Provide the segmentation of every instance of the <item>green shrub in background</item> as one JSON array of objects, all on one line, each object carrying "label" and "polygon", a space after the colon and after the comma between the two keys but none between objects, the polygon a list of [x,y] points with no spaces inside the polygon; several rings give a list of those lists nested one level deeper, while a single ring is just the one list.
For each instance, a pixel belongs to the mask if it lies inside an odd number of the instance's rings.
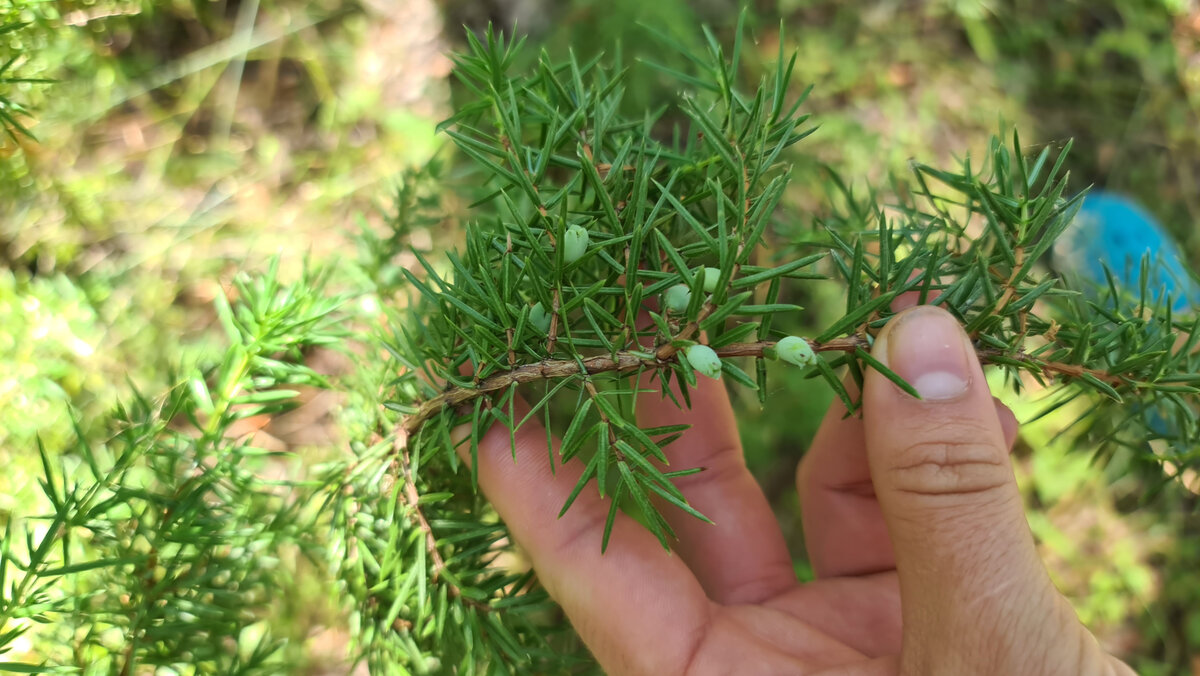
[{"label": "green shrub in background", "polygon": [[45,32],[37,24],[45,18],[35,11],[40,9],[36,3],[13,2],[0,11],[0,129],[7,137],[3,146],[20,143],[24,139],[29,139],[33,136],[27,127],[29,111],[27,107],[28,91],[31,85],[49,84],[49,79],[37,76],[38,65],[29,65],[29,56],[38,54],[38,49],[44,40]]},{"label": "green shrub in background", "polygon": [[[526,145],[516,162],[500,142],[496,125],[514,124],[471,107],[494,94],[460,87],[456,104],[467,127],[453,127],[467,147],[439,170],[408,173],[379,218],[363,210],[360,261],[333,265],[333,279],[302,275],[293,256],[288,271],[243,275],[240,285],[204,285],[226,264],[261,271],[236,251],[284,209],[259,213],[202,208],[175,222],[144,228],[147,218],[171,213],[169,194],[222,187],[211,195],[228,200],[228,178],[246,185],[268,174],[272,146],[299,169],[271,184],[284,193],[306,182],[322,196],[303,209],[349,223],[330,207],[363,182],[341,178],[343,169],[372,157],[348,146],[294,154],[293,142],[283,133],[263,133],[253,151],[240,157],[207,120],[232,119],[231,137],[260,133],[242,126],[227,97],[205,95],[215,77],[243,57],[251,73],[257,64],[289,63],[290,56],[310,69],[312,90],[299,98],[339,105],[313,105],[312,127],[333,138],[359,132],[362,121],[329,112],[351,108],[343,90],[322,87],[320,71],[352,73],[347,62],[328,61],[287,41],[282,60],[268,48],[219,42],[236,34],[240,5],[166,6],[89,24],[97,44],[125,33],[135,46],[122,53],[98,57],[80,34],[55,34],[72,56],[70,78],[50,89],[17,92],[43,112],[35,128],[49,155],[91,156],[69,136],[43,133],[59,113],[38,91],[149,91],[128,98],[137,111],[182,131],[173,151],[148,154],[141,183],[168,187],[133,191],[120,163],[98,163],[63,180],[24,157],[25,218],[6,213],[2,222],[9,251],[17,251],[5,329],[28,376],[15,391],[58,413],[44,424],[15,412],[4,452],[22,469],[15,482],[50,472],[39,509],[15,509],[6,506],[3,519],[12,528],[3,627],[13,649],[0,660],[77,665],[88,674],[146,670],[157,664],[185,673],[296,673],[323,660],[310,627],[349,627],[349,634],[335,633],[333,652],[365,656],[379,674],[394,670],[449,672],[464,661],[518,670],[586,670],[588,662],[571,633],[545,634],[541,625],[557,620],[554,607],[536,592],[497,602],[509,590],[537,589],[517,558],[488,566],[490,543],[501,542],[504,531],[470,490],[469,475],[448,470],[454,461],[428,430],[428,442],[398,448],[394,429],[410,407],[430,398],[419,380],[405,373],[383,347],[411,360],[414,347],[436,335],[458,336],[466,356],[489,363],[485,356],[498,347],[479,331],[479,319],[449,300],[435,314],[409,314],[429,300],[413,282],[440,289],[431,274],[457,285],[451,294],[490,321],[522,316],[477,295],[500,233],[555,280],[561,271],[536,257],[533,242],[555,255],[516,167],[541,155],[546,138]],[[1014,7],[1033,19],[1013,22],[1007,5],[991,11],[922,3],[918,20],[885,2],[863,12],[833,2],[782,3],[746,23],[756,24],[728,81],[753,82],[758,73],[770,72],[779,52],[771,42],[780,12],[798,37],[779,44],[800,44],[794,79],[818,85],[811,104],[823,129],[780,157],[796,165],[764,232],[767,245],[751,274],[784,266],[798,247],[802,256],[832,251],[824,260],[785,274],[849,276],[848,286],[778,277],[778,305],[799,304],[809,309],[764,315],[776,333],[817,336],[846,316],[880,282],[881,262],[870,256],[878,242],[878,197],[849,196],[828,179],[823,163],[880,181],[911,156],[940,157],[980,147],[978,133],[995,128],[996,110],[1012,111],[1026,138],[1049,139],[1054,146],[1082,132],[1083,146],[1066,158],[1090,182],[1102,179],[1088,158],[1111,133],[1112,116],[1043,133],[1022,114],[1022,100],[1041,117],[1055,106],[1053,82],[1033,94],[1012,86],[1031,70],[1058,73],[1067,82],[1098,79],[1115,41],[1095,35],[1128,35],[1124,55],[1169,81],[1179,75],[1167,40],[1140,40],[1138,34],[1160,36],[1171,9],[1157,3]],[[602,285],[589,302],[555,314],[585,343],[575,347],[556,339],[559,355],[592,354],[588,343],[620,336],[613,291],[621,246],[600,195],[626,187],[618,159],[625,141],[638,139],[645,112],[689,92],[702,102],[728,100],[706,94],[700,83],[720,72],[683,54],[704,53],[705,37],[687,30],[696,12],[680,3],[627,3],[626,11],[659,13],[649,19],[685,46],[682,54],[656,47],[642,34],[624,41],[624,63],[632,67],[580,120],[607,120],[604,142],[588,146],[611,166],[586,177],[576,137],[564,134],[538,184],[540,194],[575,185],[561,200],[571,220],[593,224],[590,252],[568,273]],[[1035,516],[1033,526],[1045,545],[1068,561],[1070,571],[1096,569],[1085,586],[1081,613],[1096,622],[1122,626],[1131,613],[1129,600],[1159,594],[1147,570],[1159,571],[1166,600],[1153,600],[1140,628],[1145,638],[1117,647],[1141,658],[1138,667],[1173,674],[1200,642],[1186,610],[1194,552],[1137,537],[1111,545],[1116,570],[1089,548],[1122,531],[1114,519],[1084,535]],[[793,464],[833,391],[823,380],[772,367],[767,388],[735,388],[745,416],[748,457],[773,496],[789,483]],[[713,208],[736,214],[736,176],[720,161],[684,172],[690,155],[708,148],[687,133],[695,125],[677,104],[662,111],[648,145],[664,152],[651,176],[666,188],[666,178],[703,189],[649,194],[694,195],[658,209],[674,215],[664,232],[681,257],[707,256],[698,245],[708,241],[681,216],[692,212],[707,228],[718,224]],[[1026,431],[1031,496],[1049,506],[1087,485],[1093,502],[1136,509],[1147,487],[1162,485],[1128,473],[1128,456],[1110,465],[1111,490],[1068,441],[1044,445],[1070,418]],[[590,18],[613,18],[585,1],[550,23],[548,60],[528,48],[511,60],[509,75],[527,84],[518,103],[502,107],[535,129],[547,114],[535,101],[546,82],[539,63],[569,64],[562,44],[607,46],[631,21],[610,21],[603,31]],[[254,433],[263,420],[301,411],[314,391],[332,391],[340,396],[333,442],[302,442],[282,452],[269,436]],[[1168,541],[1195,530],[1187,495],[1168,483],[1158,500],[1128,517]],[[196,60],[164,54],[164,26],[206,34],[225,51],[207,52],[209,66],[171,80]],[[360,7],[321,25],[331,54],[346,53],[361,32]],[[1186,136],[1186,106],[1164,93],[1156,107],[1142,108],[1144,118]],[[136,366],[142,394],[112,420],[100,414],[124,387],[125,365]],[[579,393],[570,378],[539,413],[566,425]],[[982,202],[983,189],[1004,184],[982,168],[970,174],[980,180],[933,189],[941,198],[962,193]],[[458,261],[440,254],[443,240],[455,237],[447,224],[479,221]],[[358,365],[338,376],[325,376],[313,367],[332,346]],[[938,93],[971,81],[971,106],[963,110],[941,105]],[[34,341],[45,336],[25,309],[37,298],[57,328],[55,341]],[[613,53],[596,64],[584,48],[575,61],[583,83],[619,58]],[[685,283],[683,270],[666,261],[648,272],[652,285]],[[957,42],[990,61],[962,59],[957,64],[927,56],[953,51]],[[981,311],[987,299],[985,283],[953,299]],[[622,487],[670,490],[632,465],[633,483]],[[1078,77],[1045,66],[1069,53],[1081,64]],[[10,492],[13,508],[28,504],[38,489],[27,482]],[[79,410],[83,425],[80,445],[70,438],[69,399]],[[553,356],[525,334],[520,360]],[[732,281],[746,278],[720,262],[721,253],[696,262],[718,268]],[[815,212],[850,248],[811,228]],[[1108,74],[1124,84],[1143,76],[1141,69],[1117,69]],[[97,352],[81,358],[62,323]],[[316,259],[333,258],[337,249],[314,235]],[[890,239],[899,242],[917,232],[902,219]],[[71,514],[61,522],[25,519],[37,513]],[[289,8],[285,3],[262,6],[263,21]],[[570,66],[559,69],[569,95],[576,86]],[[330,171],[312,170],[312,159],[328,155]],[[863,66],[896,61],[913,72]],[[48,471],[36,451],[34,435],[41,432]],[[1154,157],[1120,166],[1162,167]],[[757,369],[734,361],[758,387]],[[511,230],[524,221],[540,239]],[[637,63],[635,56],[652,56],[661,69]],[[717,44],[733,45],[732,33],[719,31]],[[622,386],[596,377],[600,392]],[[31,614],[50,622],[40,625],[16,618]],[[588,442],[579,453],[602,458]],[[755,403],[758,393],[771,396],[767,407]],[[625,506],[641,514],[631,493]],[[497,188],[515,178],[518,183],[498,194]],[[546,390],[525,393],[540,402]]]}]

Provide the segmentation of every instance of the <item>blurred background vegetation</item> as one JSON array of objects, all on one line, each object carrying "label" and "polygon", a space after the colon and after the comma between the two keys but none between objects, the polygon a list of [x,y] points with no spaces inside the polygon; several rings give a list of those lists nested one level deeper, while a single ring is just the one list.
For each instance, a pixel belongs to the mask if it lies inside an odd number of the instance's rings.
[{"label": "blurred background vegetation", "polygon": [[[372,296],[373,281],[414,263],[394,236],[398,223],[420,223],[402,242],[433,251],[456,244],[465,206],[455,195],[455,155],[434,128],[454,105],[450,50],[489,21],[513,26],[553,54],[617,49],[633,65],[643,45],[639,20],[694,43],[701,21],[728,35],[742,6],[732,0],[360,0],[10,0],[0,14],[0,373],[0,522],[37,511],[38,438],[51,453],[64,453],[75,436],[103,437],[105,412],[134,386],[153,392],[167,384],[176,368],[209,360],[221,337],[210,301],[227,290],[234,271],[262,269],[273,254],[294,277],[306,261],[357,259],[361,265],[339,271],[334,282],[358,294],[364,306],[403,301]],[[745,77],[755,79],[772,66],[781,39],[800,53],[795,80],[815,86],[808,106],[821,130],[796,148],[796,179],[784,208],[806,219],[773,235],[780,241],[798,237],[829,200],[827,166],[854,180],[857,190],[883,186],[912,159],[937,165],[982,150],[1001,124],[1015,124],[1031,147],[1076,140],[1070,163],[1075,189],[1093,185],[1137,197],[1176,234],[1192,262],[1200,257],[1200,13],[1198,0],[866,0],[759,0],[748,5],[753,41],[744,60]],[[1184,475],[1151,501],[1137,478],[1090,466],[1087,452],[1073,453],[1055,435],[1072,417],[1065,412],[1024,428],[1017,456],[1034,528],[1056,580],[1106,646],[1146,674],[1200,674],[1200,478]],[[748,459],[776,505],[804,576],[806,569],[791,477],[831,395],[818,382],[779,378],[765,411],[749,396],[741,402]],[[272,625],[291,638],[292,662],[310,673],[347,673],[346,640],[337,606],[314,572],[295,562],[294,588],[281,595]],[[328,457],[353,403],[317,397],[282,420],[256,421],[261,443]],[[811,284],[800,292],[810,328],[839,315],[842,297],[834,284]],[[664,95],[657,72],[634,66],[629,105],[651,106]],[[15,658],[36,660],[53,649],[30,639]],[[419,169],[434,159],[447,168],[439,181]],[[1020,417],[1030,417],[1037,404],[1012,402]],[[325,373],[353,368],[332,359]]]}]

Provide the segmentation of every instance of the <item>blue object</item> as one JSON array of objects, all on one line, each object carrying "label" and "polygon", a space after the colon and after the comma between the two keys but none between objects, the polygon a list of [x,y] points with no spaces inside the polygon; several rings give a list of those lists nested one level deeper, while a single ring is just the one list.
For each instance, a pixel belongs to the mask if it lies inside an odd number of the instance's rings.
[{"label": "blue object", "polygon": [[[1136,301],[1140,293],[1142,260],[1148,253],[1150,264],[1147,293],[1155,305],[1168,295],[1173,313],[1188,313],[1200,306],[1200,286],[1189,272],[1184,256],[1173,239],[1147,210],[1126,197],[1097,190],[1086,197],[1074,221],[1054,246],[1054,266],[1087,289],[1102,289],[1108,285],[1104,269],[1105,264],[1118,282],[1126,299]],[[1163,436],[1175,436],[1177,427],[1167,420],[1160,410],[1145,410],[1150,429]]]},{"label": "blue object", "polygon": [[1151,266],[1147,289],[1149,297],[1157,304],[1165,293],[1169,295],[1173,312],[1184,312],[1200,303],[1200,287],[1189,272],[1181,251],[1171,237],[1149,212],[1127,197],[1095,190],[1086,197],[1073,223],[1054,246],[1055,267],[1085,283],[1105,287],[1107,283],[1103,268],[1105,264],[1126,291],[1135,299],[1140,291],[1142,258],[1149,253]]}]

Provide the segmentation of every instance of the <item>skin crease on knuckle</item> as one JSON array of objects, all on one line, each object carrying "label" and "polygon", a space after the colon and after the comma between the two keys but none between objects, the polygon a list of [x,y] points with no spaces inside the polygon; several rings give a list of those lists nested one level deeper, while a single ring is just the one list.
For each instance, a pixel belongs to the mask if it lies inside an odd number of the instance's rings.
[{"label": "skin crease on knuckle", "polygon": [[827,477],[820,474],[820,468],[814,459],[814,454],[810,452],[805,454],[798,465],[795,476],[796,484],[802,504],[807,497],[825,491],[874,500],[876,496],[874,485],[869,476],[863,479],[855,481],[832,481]]},{"label": "skin crease on knuckle", "polygon": [[726,595],[733,598],[744,599],[744,603],[762,603],[779,594],[780,579],[795,579],[795,572],[793,566],[781,563],[779,565],[765,568],[756,576],[744,579],[736,585],[730,588]]},{"label": "skin crease on knuckle", "polygon": [[918,439],[933,439],[938,441],[917,441],[900,447],[898,451],[892,452],[887,464],[888,480],[897,491],[929,496],[962,496],[987,493],[1004,487],[1012,482],[1012,471],[1007,449],[991,440],[996,432],[983,422],[969,419],[934,419],[925,424],[921,434],[914,436]]},{"label": "skin crease on knuckle", "polygon": [[695,467],[703,467],[704,471],[695,474],[679,477],[674,480],[675,485],[681,490],[686,492],[695,490],[699,487],[705,487],[738,479],[743,475],[746,466],[740,448],[735,446],[721,446],[693,461],[688,459]]},{"label": "skin crease on knuckle", "polygon": [[[862,656],[843,648],[833,647],[823,650],[813,650],[814,637],[821,634],[817,629],[807,628],[787,641],[782,641],[780,636],[773,636],[772,615],[752,606],[734,606],[712,615],[703,634],[676,673],[680,676],[741,676],[803,675],[814,673],[813,665],[846,662]],[[790,645],[791,651],[780,651],[779,646]]]},{"label": "skin crease on knuckle", "polygon": [[1007,458],[998,459],[991,445],[969,441],[955,442],[917,442],[896,453],[896,462],[886,469],[890,475],[888,481],[895,491],[929,497],[983,495],[1007,487],[1012,478]]}]

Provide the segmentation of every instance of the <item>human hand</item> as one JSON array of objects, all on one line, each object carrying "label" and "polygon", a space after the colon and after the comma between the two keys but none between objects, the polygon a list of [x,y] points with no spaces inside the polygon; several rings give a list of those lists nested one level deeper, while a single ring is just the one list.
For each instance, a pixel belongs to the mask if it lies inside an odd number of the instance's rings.
[{"label": "human hand", "polygon": [[598,548],[609,505],[587,490],[561,519],[554,518],[581,473],[577,461],[551,471],[546,461],[545,432],[531,420],[516,434],[515,463],[507,429],[491,429],[480,440],[478,483],[529,556],[541,580],[606,671],[613,674],[1129,674],[1133,671],[1103,651],[1053,585],[1036,552],[1007,454],[1017,429],[1011,413],[993,401],[970,343],[955,319],[940,309],[919,306],[899,314],[879,334],[871,353],[923,393],[918,401],[871,369],[864,379],[862,417],[845,418],[840,403],[832,407],[797,474],[806,541],[818,580],[798,585],[785,542],[767,500],[746,467],[726,392],[718,382],[704,382],[691,393],[692,409],[682,411],[654,396],[639,397],[638,421],[647,426],[688,423],[693,427],[667,449],[672,469],[706,467],[706,471],[676,480],[689,502],[716,522],[709,525],[669,507],[663,511],[679,538],[673,553],[665,552],[652,535],[624,514],[617,518],[606,554]]}]

